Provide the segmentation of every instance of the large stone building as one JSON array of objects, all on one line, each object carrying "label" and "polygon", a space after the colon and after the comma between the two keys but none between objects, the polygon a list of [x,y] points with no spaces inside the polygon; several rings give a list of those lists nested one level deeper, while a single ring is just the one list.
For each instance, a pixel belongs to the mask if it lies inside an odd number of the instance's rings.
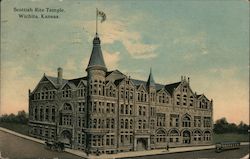
[{"label": "large stone building", "polygon": [[199,95],[193,92],[189,83],[189,78],[184,77],[178,82],[170,84],[159,84],[155,82],[151,70],[147,80],[139,80],[128,77],[118,70],[111,71],[107,71],[100,46],[101,42],[97,33],[93,41],[93,48],[87,69],[87,76],[74,79],[63,79],[63,69],[58,67],[58,77],[52,77],[45,74],[33,91],[29,91],[29,132],[31,136],[44,140],[54,140],[62,142],[68,147],[75,149],[88,150],[91,152],[99,151],[103,153],[112,153],[128,151],[151,149],[164,148],[168,142],[170,147],[200,145],[212,144],[213,112],[213,102],[207,98],[204,94]]}]

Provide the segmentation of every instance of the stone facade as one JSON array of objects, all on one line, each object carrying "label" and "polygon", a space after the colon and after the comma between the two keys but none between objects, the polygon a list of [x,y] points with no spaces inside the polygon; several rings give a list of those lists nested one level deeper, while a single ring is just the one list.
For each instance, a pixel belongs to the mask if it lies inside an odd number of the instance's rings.
[{"label": "stone facade", "polygon": [[62,142],[68,147],[75,149],[87,150],[92,153],[98,150],[102,153],[115,153],[119,152],[151,149],[164,148],[168,145],[172,147],[182,146],[203,145],[211,144],[213,135],[213,104],[212,100],[208,100],[204,94],[198,95],[191,90],[189,82],[189,78],[184,77],[178,82],[166,85],[155,83],[151,70],[147,81],[138,80],[129,77],[117,70],[111,71],[107,71],[102,55],[100,38],[96,35],[93,42],[93,48],[87,70],[87,76],[75,79],[63,80],[63,70],[59,68],[57,77],[52,77],[44,74],[44,75],[34,90],[29,92],[29,132],[31,136],[45,140],[54,140]]}]

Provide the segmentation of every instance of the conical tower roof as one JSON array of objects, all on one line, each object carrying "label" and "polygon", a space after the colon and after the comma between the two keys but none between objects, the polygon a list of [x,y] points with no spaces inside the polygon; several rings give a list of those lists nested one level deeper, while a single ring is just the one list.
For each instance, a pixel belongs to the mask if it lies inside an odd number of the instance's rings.
[{"label": "conical tower roof", "polygon": [[147,83],[147,86],[151,87],[155,87],[155,82],[152,74],[152,70],[150,67],[150,72]]},{"label": "conical tower roof", "polygon": [[107,71],[107,70],[104,60],[101,48],[101,44],[100,37],[99,39],[97,32],[96,35],[93,41],[93,47],[91,55],[88,66],[86,70],[93,69],[100,69],[106,71]]}]

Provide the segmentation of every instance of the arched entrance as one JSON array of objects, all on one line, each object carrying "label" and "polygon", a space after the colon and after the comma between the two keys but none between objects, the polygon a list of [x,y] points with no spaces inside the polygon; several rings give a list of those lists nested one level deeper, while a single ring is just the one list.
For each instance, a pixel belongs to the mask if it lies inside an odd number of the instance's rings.
[{"label": "arched entrance", "polygon": [[63,132],[61,133],[59,141],[63,143],[65,143],[63,144],[67,147],[70,147],[71,143],[72,136],[70,132],[67,130],[63,130],[65,131],[61,131]]},{"label": "arched entrance", "polygon": [[186,130],[185,131],[184,130],[182,134],[183,138],[183,143],[186,144],[190,144],[191,140],[191,135],[190,131]]},{"label": "arched entrance", "polygon": [[148,149],[147,148],[147,139],[145,138],[138,138],[137,141],[137,150],[140,151]]}]

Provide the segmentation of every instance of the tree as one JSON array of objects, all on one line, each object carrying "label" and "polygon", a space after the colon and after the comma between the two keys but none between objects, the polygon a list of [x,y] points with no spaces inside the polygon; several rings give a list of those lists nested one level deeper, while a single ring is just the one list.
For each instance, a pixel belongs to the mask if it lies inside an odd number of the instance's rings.
[{"label": "tree", "polygon": [[225,117],[222,118],[217,120],[214,125],[214,132],[218,134],[225,133],[248,133],[249,127],[250,129],[249,125],[246,124],[241,121],[239,125],[237,125],[234,123],[228,123]]},{"label": "tree", "polygon": [[17,118],[18,122],[25,124],[28,123],[28,118],[27,114],[23,109],[22,111],[18,111]]},{"label": "tree", "polygon": [[18,123],[27,124],[28,122],[28,115],[23,109],[22,111],[18,111],[17,115],[13,114],[14,113],[8,114],[10,115],[5,114],[0,117],[0,121],[3,122],[11,122]]}]

